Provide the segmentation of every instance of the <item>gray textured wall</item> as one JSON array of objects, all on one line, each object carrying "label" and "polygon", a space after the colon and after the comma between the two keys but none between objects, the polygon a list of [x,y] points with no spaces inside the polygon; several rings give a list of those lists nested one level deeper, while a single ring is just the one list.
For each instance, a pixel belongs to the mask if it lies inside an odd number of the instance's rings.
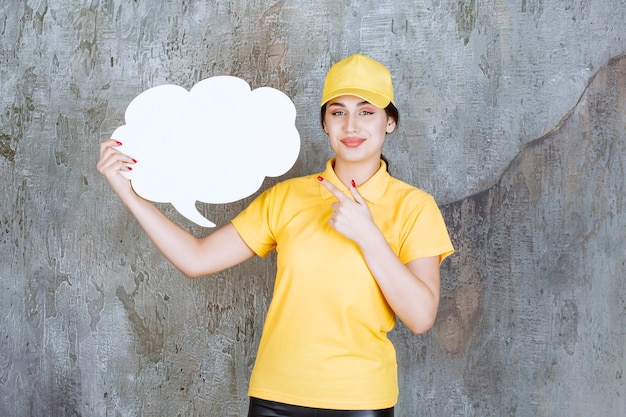
[{"label": "gray textured wall", "polygon": [[[622,416],[626,414],[625,348],[626,328],[626,57],[626,2],[622,0],[416,1],[87,1],[4,0],[0,8],[0,416],[241,416],[247,408],[246,388],[273,282],[274,259],[254,260],[212,277],[189,281],[171,267],[153,247],[95,170],[98,143],[122,123],[125,106],[141,91],[164,82],[190,87],[205,77],[225,74],[243,77],[254,87],[269,85],[288,93],[296,105],[303,149],[288,177],[319,171],[330,153],[318,121],[318,103],[324,74],[330,63],[357,51],[387,63],[394,75],[402,125],[385,146],[395,175],[434,194],[441,204],[458,252],[443,264],[443,300],[435,329],[422,336],[411,335],[401,324],[392,334],[398,350],[401,388],[398,416]],[[248,199],[225,206],[202,206],[213,221],[224,224],[246,205]],[[205,234],[164,205],[162,209],[195,234]]]}]

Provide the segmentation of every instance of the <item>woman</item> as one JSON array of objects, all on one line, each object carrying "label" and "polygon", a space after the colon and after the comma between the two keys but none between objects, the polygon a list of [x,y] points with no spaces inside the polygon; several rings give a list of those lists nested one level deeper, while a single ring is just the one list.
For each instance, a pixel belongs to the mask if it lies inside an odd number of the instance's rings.
[{"label": "woman", "polygon": [[392,416],[398,393],[395,351],[386,334],[394,327],[396,315],[415,333],[425,332],[433,326],[439,303],[439,265],[453,250],[439,209],[431,195],[389,176],[381,156],[385,136],[395,130],[398,121],[390,72],[381,63],[358,53],[339,62],[328,71],[323,91],[321,121],[336,156],[327,163],[325,172],[281,182],[263,193],[229,223],[204,238],[196,238],[169,220],[152,204],[136,195],[120,172],[132,169],[134,160],[116,150],[120,143],[110,139],[102,143],[98,168],[162,253],[188,277],[200,277],[228,268],[256,255],[264,256],[277,249],[277,273],[275,286],[249,387],[250,402],[249,417],[276,416],[297,416],[377,417]]}]

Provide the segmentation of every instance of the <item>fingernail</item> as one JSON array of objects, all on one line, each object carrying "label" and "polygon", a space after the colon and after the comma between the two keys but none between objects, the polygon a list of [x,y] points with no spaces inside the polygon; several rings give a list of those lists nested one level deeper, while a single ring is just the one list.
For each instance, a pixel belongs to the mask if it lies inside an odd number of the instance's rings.
[{"label": "fingernail", "polygon": [[351,183],[352,187],[356,188],[356,185],[354,180],[351,180]]},{"label": "fingernail", "polygon": [[131,167],[127,167],[129,171],[132,171],[133,168]]},{"label": "fingernail", "polygon": [[133,158],[132,159],[133,163],[137,163],[137,160]]},{"label": "fingernail", "polygon": [[118,141],[116,141],[116,144],[119,146],[123,145],[122,144],[122,142]]},{"label": "fingernail", "polygon": [[318,181],[322,181],[325,179],[321,176],[319,176],[317,177]]}]

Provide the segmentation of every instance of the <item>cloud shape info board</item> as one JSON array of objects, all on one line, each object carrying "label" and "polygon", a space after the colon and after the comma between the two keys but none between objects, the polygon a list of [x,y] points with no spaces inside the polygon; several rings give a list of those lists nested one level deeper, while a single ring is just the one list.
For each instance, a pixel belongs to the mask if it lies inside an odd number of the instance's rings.
[{"label": "cloud shape info board", "polygon": [[296,112],[294,104],[284,93],[269,87],[262,87],[252,90],[246,81],[232,76],[216,76],[201,81],[188,91],[184,87],[168,84],[148,89],[131,101],[125,112],[125,124],[114,131],[111,137],[123,143],[119,150],[137,160],[132,171],[122,173],[130,180],[136,193],[149,201],[172,204],[181,215],[201,226],[214,228],[214,224],[196,210],[195,201],[217,204],[229,203],[250,196],[260,188],[265,177],[277,177],[287,172],[295,163],[300,150],[300,137],[295,125]]}]

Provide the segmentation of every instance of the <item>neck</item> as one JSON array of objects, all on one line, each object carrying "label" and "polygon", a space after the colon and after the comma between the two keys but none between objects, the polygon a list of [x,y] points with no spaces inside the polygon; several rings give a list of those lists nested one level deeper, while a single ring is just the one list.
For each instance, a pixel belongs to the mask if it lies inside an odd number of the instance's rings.
[{"label": "neck", "polygon": [[377,172],[381,165],[380,159],[373,159],[370,161],[365,162],[361,161],[357,162],[353,162],[337,159],[336,158],[333,168],[334,172],[344,185],[349,188],[351,185],[351,181],[354,180],[357,186],[362,184],[365,182]]}]

